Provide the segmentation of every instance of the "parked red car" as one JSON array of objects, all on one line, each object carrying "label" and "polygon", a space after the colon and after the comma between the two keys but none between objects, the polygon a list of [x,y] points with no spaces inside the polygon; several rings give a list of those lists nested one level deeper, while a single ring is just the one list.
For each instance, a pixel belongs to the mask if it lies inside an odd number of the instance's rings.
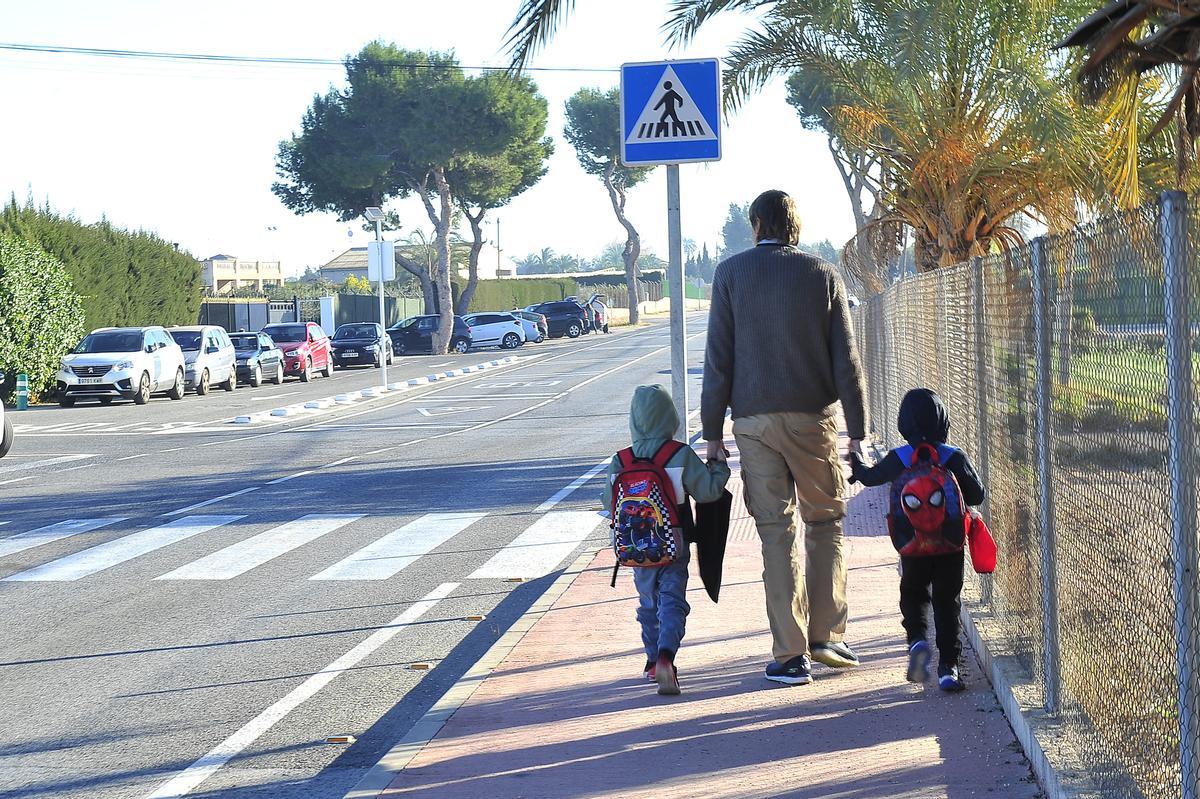
[{"label": "parked red car", "polygon": [[298,376],[303,383],[311,380],[314,371],[319,370],[327,377],[333,377],[334,363],[329,338],[318,324],[311,322],[305,323],[280,323],[268,325],[261,331],[271,337],[284,354],[284,370],[286,375]]}]

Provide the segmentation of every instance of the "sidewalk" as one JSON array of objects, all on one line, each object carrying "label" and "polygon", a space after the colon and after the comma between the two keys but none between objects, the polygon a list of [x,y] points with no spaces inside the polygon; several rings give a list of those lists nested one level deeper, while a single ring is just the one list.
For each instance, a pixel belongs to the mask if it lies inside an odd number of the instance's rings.
[{"label": "sidewalk", "polygon": [[735,504],[720,605],[707,599],[693,565],[688,633],[677,659],[683,696],[661,697],[640,678],[644,660],[634,610],[637,596],[627,572],[610,588],[612,552],[601,551],[431,741],[395,777],[381,796],[480,799],[565,799],[577,797],[758,797],[953,799],[980,796],[1032,799],[1041,795],[1022,752],[972,654],[967,651],[963,672],[970,690],[955,696],[904,681],[904,640],[898,612],[896,557],[884,531],[885,487],[854,494],[848,516],[851,621],[846,638],[863,660],[859,669],[836,671],[815,664],[813,685],[784,688],[763,679],[770,649],[761,579],[761,557],[753,523],[742,504],[735,471]]}]

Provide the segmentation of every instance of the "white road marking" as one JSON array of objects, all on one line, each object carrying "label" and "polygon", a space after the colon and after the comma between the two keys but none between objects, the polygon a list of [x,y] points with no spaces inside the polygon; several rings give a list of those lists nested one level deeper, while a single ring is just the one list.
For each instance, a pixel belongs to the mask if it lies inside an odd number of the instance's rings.
[{"label": "white road marking", "polygon": [[197,509],[211,505],[222,501],[231,498],[255,491],[259,490],[262,486],[252,486],[243,489],[190,505],[181,509],[161,514],[160,518],[183,515]]},{"label": "white road marking", "polygon": [[560,490],[550,498],[537,507],[534,511],[540,513],[549,511],[606,468],[609,464],[611,459],[606,459],[601,462]]},{"label": "white road marking", "polygon": [[112,540],[5,578],[5,582],[63,581],[74,581],[177,542],[239,520],[245,516],[205,516],[201,515],[182,518],[157,527],[141,531]]},{"label": "white road marking", "polygon": [[418,413],[426,417],[432,417],[474,411],[488,410],[491,406],[446,406],[441,408],[431,409],[421,407],[417,408]]},{"label": "white road marking", "polygon": [[322,468],[329,468],[338,466],[343,465],[347,463],[357,459],[358,456],[350,456],[337,460],[328,464]]},{"label": "white road marking", "polygon": [[15,464],[7,466],[0,466],[0,474],[23,471],[31,469],[42,468],[64,463],[69,463],[89,458],[98,457],[94,454],[72,454],[53,457],[35,461]]},{"label": "white road marking", "polygon": [[32,475],[24,477],[18,478],[2,481],[0,481],[0,485],[6,485],[32,479],[37,475]]},{"label": "white road marking", "polygon": [[103,517],[90,519],[70,519],[5,538],[0,539],[0,556],[4,556],[84,533],[123,521],[125,517]]},{"label": "white road marking", "polygon": [[146,457],[148,456],[148,453],[140,454],[118,458],[117,461],[124,461]]},{"label": "white road marking", "polygon": [[273,480],[268,482],[267,485],[276,485],[294,479],[314,473],[314,470],[306,470],[300,472]]},{"label": "white road marking", "polygon": [[314,580],[387,580],[415,561],[477,521],[485,517],[487,513],[432,513],[424,516],[384,536],[310,578]]},{"label": "white road marking", "polygon": [[0,526],[3,526],[11,523],[11,522],[7,520],[5,521],[0,521]]},{"label": "white road marking", "polygon": [[459,583],[444,583],[320,671],[310,677],[227,738],[191,765],[147,795],[146,799],[177,799],[188,794],[292,711],[314,695],[341,673],[354,667],[432,609],[457,589]]},{"label": "white road marking", "polygon": [[290,551],[359,519],[363,515],[335,514],[311,514],[281,525],[180,567],[154,579],[161,580],[227,580],[242,574]]},{"label": "white road marking", "polygon": [[469,578],[521,578],[532,579],[544,576],[554,570],[584,538],[600,525],[601,521],[594,511],[556,511],[544,515],[513,541],[471,574]]},{"label": "white road marking", "polygon": [[275,399],[282,397],[293,396],[302,392],[297,391],[287,392],[269,395],[259,396],[249,398],[250,401],[257,401]]}]

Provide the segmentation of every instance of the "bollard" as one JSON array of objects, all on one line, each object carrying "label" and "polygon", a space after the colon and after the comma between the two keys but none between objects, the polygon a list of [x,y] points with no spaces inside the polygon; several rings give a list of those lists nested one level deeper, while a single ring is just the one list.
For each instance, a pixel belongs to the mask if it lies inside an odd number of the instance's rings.
[{"label": "bollard", "polygon": [[28,386],[28,376],[22,372],[17,375],[16,390],[16,410],[26,410],[28,407],[29,391]]}]

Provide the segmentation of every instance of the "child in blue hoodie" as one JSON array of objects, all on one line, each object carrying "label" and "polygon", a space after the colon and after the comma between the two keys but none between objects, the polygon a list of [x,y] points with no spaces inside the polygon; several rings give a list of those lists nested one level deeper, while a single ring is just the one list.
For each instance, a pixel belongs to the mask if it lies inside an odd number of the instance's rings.
[{"label": "child in blue hoodie", "polygon": [[[685,621],[690,609],[686,596],[690,555],[685,543],[675,560],[666,566],[633,568],[634,580],[639,596],[638,616],[646,657],[643,678],[658,683],[658,694],[671,695],[680,694],[675,658],[685,631]],[[631,404],[630,423],[633,458],[650,462],[670,442],[679,426],[679,418],[670,395],[662,385],[644,385],[636,388]],[[731,472],[725,462],[704,463],[691,447],[682,445],[666,464],[664,469],[672,484],[675,502],[690,511],[688,496],[700,503],[713,502],[721,498]],[[614,483],[622,467],[619,453],[610,464],[604,490],[604,508],[612,509]]]}]

